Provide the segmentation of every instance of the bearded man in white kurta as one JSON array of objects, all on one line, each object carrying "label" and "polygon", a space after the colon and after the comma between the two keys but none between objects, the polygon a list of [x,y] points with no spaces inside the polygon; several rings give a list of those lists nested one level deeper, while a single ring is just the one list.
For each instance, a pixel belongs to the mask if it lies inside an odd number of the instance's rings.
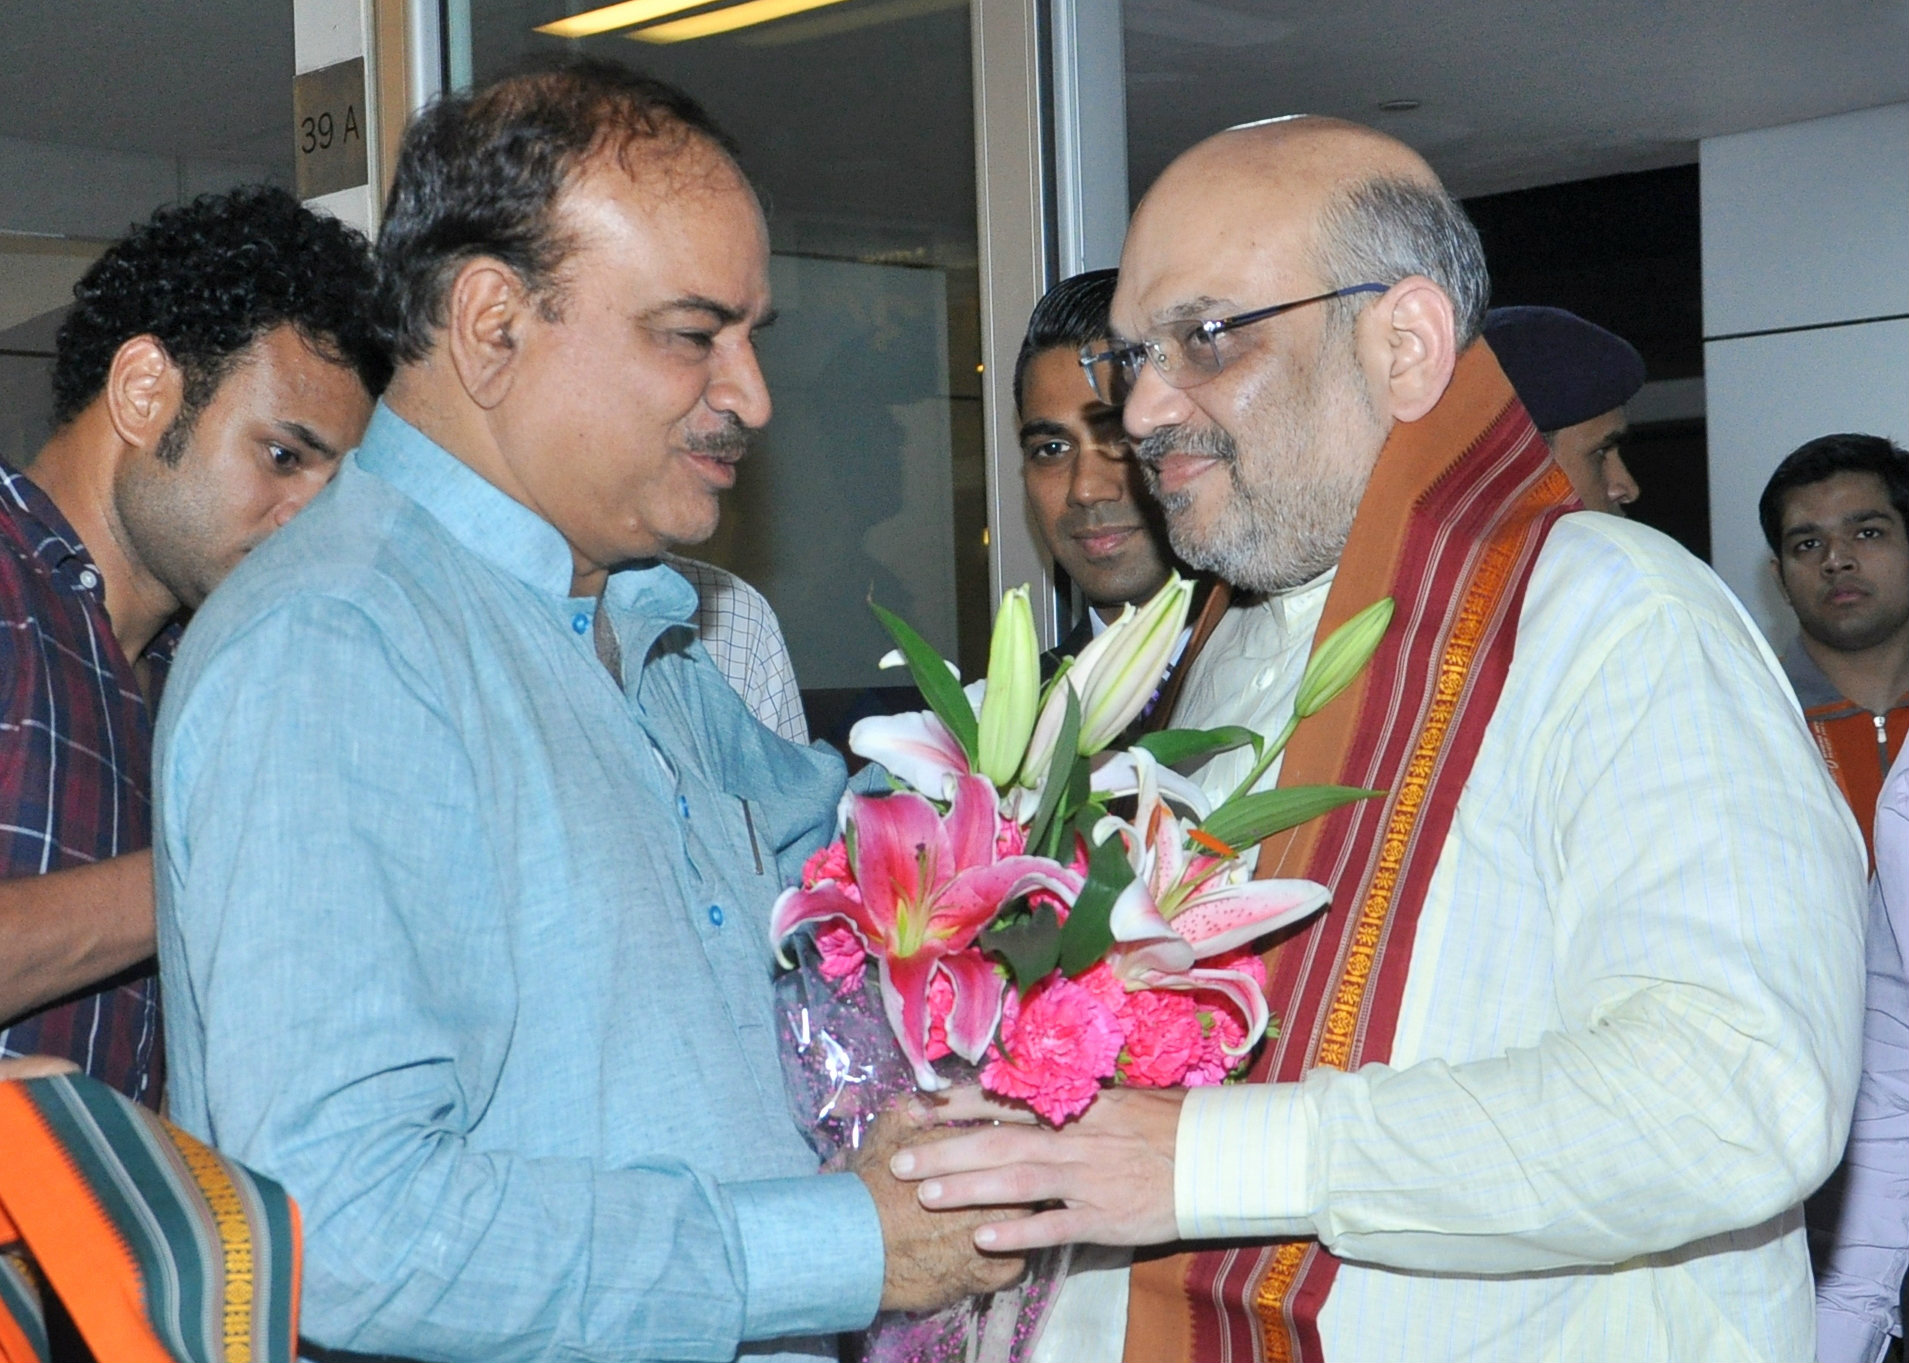
[{"label": "bearded man in white kurta", "polygon": [[[1812,1356],[1813,1320],[1800,1205],[1841,1153],[1856,1080],[1862,973],[1863,851],[1769,653],[1738,604],[1705,567],[1650,529],[1583,513],[1477,332],[1488,289],[1475,234],[1419,157],[1354,125],[1300,118],[1230,130],[1183,155],[1147,195],[1129,233],[1112,320],[1121,343],[1096,362],[1132,380],[1124,414],[1182,557],[1243,589],[1189,671],[1175,724],[1283,727],[1311,642],[1378,597],[1393,596],[1398,616],[1365,678],[1301,727],[1277,780],[1378,786],[1388,793],[1262,846],[1260,875],[1305,875],[1332,887],[1331,909],[1268,950],[1271,1002],[1285,1023],[1245,1084],[1179,1094],[1114,1089],[1059,1133],[1013,1124],[920,1147],[896,1159],[930,1207],[1057,1201],[1060,1208],[976,1234],[996,1250],[1069,1240],[1193,1250],[1069,1285],[1056,1320],[1082,1358],[1794,1359]],[[1252,759],[1229,754],[1199,775],[1224,796]]]}]

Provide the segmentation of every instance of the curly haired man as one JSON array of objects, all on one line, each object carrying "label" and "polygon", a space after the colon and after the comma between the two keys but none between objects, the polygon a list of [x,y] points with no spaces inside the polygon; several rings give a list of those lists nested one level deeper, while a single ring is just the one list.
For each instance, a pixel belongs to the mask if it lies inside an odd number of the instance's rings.
[{"label": "curly haired man", "polygon": [[390,366],[366,321],[371,274],[366,243],[350,228],[309,211],[281,190],[249,186],[162,210],[105,253],[75,287],[75,302],[59,334],[54,372],[55,432],[22,472],[0,466],[0,944],[0,1056],[59,1055],[129,1096],[157,1107],[161,1087],[150,851],[151,722],[182,620],[244,555],[306,504],[359,439]]}]

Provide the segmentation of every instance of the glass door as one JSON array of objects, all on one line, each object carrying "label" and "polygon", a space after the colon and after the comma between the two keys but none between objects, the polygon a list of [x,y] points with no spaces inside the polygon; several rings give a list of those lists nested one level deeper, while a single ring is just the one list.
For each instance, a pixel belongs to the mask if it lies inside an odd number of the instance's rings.
[{"label": "glass door", "polygon": [[990,614],[969,7],[966,0],[756,0],[715,6],[646,0],[597,8],[564,0],[449,0],[442,14],[450,80],[483,80],[531,58],[570,51],[611,59],[686,88],[742,145],[744,166],[762,192],[772,240],[772,282],[780,318],[760,344],[776,414],[729,499],[716,537],[686,551],[732,570],[763,591],[780,616],[819,736],[841,737],[837,717],[898,677],[874,666],[890,645],[863,602],[870,597],[904,616],[969,676],[984,671]]}]

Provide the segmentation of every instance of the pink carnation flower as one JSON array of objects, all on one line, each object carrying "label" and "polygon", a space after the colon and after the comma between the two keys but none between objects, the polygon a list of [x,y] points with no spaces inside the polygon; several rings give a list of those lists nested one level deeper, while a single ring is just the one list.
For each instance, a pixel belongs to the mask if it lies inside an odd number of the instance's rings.
[{"label": "pink carnation flower", "polygon": [[[1203,1043],[1200,1056],[1190,1067],[1181,1082],[1188,1087],[1217,1085],[1246,1067],[1250,1057],[1237,1053],[1246,1036],[1246,1025],[1232,1002],[1224,996],[1210,991],[1197,991],[1192,997],[1197,1001],[1203,1033]],[[1264,960],[1249,950],[1243,948],[1214,960],[1215,967],[1250,975],[1264,992],[1266,982]]]},{"label": "pink carnation flower", "polygon": [[1100,1090],[1101,1082],[1113,1075],[1123,1041],[1115,1014],[1091,991],[1056,972],[1019,999],[1011,988],[1006,993],[999,1040],[982,1072],[982,1088],[1002,1096],[1023,1100],[1040,1116],[1056,1126],[1084,1111]]},{"label": "pink carnation flower", "polygon": [[802,870],[801,884],[804,889],[812,889],[824,881],[835,881],[847,888],[853,884],[845,843],[838,839],[820,848],[807,859]]},{"label": "pink carnation flower", "polygon": [[1075,978],[1075,983],[1086,989],[1118,1017],[1124,1007],[1127,996],[1126,986],[1108,963],[1103,959]]},{"label": "pink carnation flower", "polygon": [[1269,983],[1264,960],[1260,954],[1249,947],[1243,947],[1212,958],[1206,964],[1211,968],[1238,972],[1251,976],[1263,995]]},{"label": "pink carnation flower", "polygon": [[1245,1027],[1231,1004],[1217,996],[1208,994],[1200,997],[1198,1016],[1203,1032],[1203,1040],[1199,1055],[1180,1081],[1184,1087],[1201,1087],[1221,1084],[1248,1064],[1250,1057],[1236,1053],[1245,1036]]},{"label": "pink carnation flower", "polygon": [[1126,994],[1118,1018],[1125,1036],[1125,1046],[1120,1058],[1119,1071],[1124,1082],[1137,1087],[1172,1087],[1182,1084],[1189,1071],[1206,1059],[1208,1040],[1201,1021],[1201,1004],[1188,993],[1165,990],[1141,990]]},{"label": "pink carnation flower", "polygon": [[1026,830],[1014,820],[1004,818],[999,820],[995,842],[997,859],[1022,855],[1026,845]]}]

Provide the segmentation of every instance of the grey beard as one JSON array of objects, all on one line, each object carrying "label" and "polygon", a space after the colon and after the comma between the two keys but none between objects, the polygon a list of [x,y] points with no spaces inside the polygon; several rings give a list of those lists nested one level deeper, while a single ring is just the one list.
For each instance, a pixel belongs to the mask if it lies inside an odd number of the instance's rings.
[{"label": "grey beard", "polygon": [[[1339,468],[1304,472],[1288,468],[1256,484],[1242,477],[1236,441],[1218,427],[1179,426],[1154,431],[1135,449],[1150,486],[1166,514],[1169,539],[1176,554],[1193,567],[1213,573],[1236,586],[1259,592],[1281,591],[1304,584],[1335,565],[1343,551],[1366,481],[1363,475],[1349,476]],[[1172,451],[1223,460],[1232,491],[1210,526],[1196,532],[1187,515],[1194,499],[1188,490],[1162,494],[1157,484],[1157,462]]]}]

